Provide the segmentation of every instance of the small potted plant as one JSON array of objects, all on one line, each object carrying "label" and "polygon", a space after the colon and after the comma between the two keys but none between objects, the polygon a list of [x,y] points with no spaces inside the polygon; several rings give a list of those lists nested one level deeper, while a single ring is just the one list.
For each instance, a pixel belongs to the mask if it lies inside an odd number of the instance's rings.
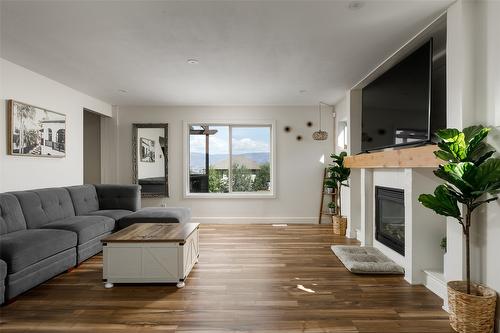
[{"label": "small potted plant", "polygon": [[447,250],[447,239],[448,238],[444,237],[441,239],[440,246],[440,247],[445,254],[446,254]]},{"label": "small potted plant", "polygon": [[336,206],[336,215],[332,216],[333,230],[335,235],[340,235],[345,236],[347,227],[347,217],[342,216],[341,205],[342,202],[341,197],[341,190],[342,186],[348,187],[349,185],[347,181],[350,175],[350,169],[344,166],[344,159],[347,155],[347,152],[342,152],[338,155],[334,154],[330,155],[334,163],[330,166],[329,170],[331,174],[332,182],[334,184],[336,193],[337,193],[336,198],[337,201]]},{"label": "small potted plant", "polygon": [[495,151],[491,146],[484,142],[490,129],[482,126],[471,126],[461,131],[454,129],[441,130],[436,133],[440,140],[438,145],[440,149],[434,153],[437,157],[447,162],[434,171],[435,175],[446,182],[435,189],[434,194],[421,194],[418,199],[424,206],[433,210],[438,214],[455,218],[461,226],[465,240],[466,272],[466,281],[448,281],[448,302],[450,314],[450,323],[455,331],[463,333],[489,333],[493,331],[496,306],[496,292],[485,286],[471,282],[470,271],[470,233],[474,210],[483,205],[497,200],[496,194],[500,193],[500,159],[492,157]]},{"label": "small potted plant", "polygon": [[336,183],[329,177],[330,178],[326,180],[325,185],[325,190],[324,188],[325,193],[330,194],[334,193],[335,187],[336,187]]},{"label": "small potted plant", "polygon": [[336,207],[335,202],[331,201],[333,202],[329,202],[328,205],[328,212],[329,214],[333,214],[335,213],[335,209]]}]

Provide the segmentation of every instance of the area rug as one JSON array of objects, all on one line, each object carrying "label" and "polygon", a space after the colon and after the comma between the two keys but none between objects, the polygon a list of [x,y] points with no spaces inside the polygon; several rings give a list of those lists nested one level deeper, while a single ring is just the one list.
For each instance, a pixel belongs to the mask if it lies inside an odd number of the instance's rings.
[{"label": "area rug", "polygon": [[334,253],[348,270],[353,273],[362,274],[404,274],[404,269],[386,256],[377,249],[373,247],[347,246],[346,245],[332,245],[331,248]]}]

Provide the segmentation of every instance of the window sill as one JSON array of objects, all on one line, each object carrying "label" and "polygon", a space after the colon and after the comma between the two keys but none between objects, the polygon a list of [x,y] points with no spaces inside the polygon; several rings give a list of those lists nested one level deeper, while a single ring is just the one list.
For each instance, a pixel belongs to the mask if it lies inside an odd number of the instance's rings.
[{"label": "window sill", "polygon": [[184,199],[275,199],[276,195],[273,193],[266,194],[256,193],[190,193],[184,195]]}]

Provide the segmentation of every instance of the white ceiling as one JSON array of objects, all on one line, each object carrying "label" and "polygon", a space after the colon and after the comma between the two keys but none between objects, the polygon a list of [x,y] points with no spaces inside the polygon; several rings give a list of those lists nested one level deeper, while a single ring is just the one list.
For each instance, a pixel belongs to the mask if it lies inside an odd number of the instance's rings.
[{"label": "white ceiling", "polygon": [[[366,0],[358,10],[349,9],[349,1],[305,1],[58,1],[1,1],[1,56],[6,59],[95,97],[116,105],[315,105],[320,100],[331,103],[338,101],[349,88],[445,9],[453,1],[449,0],[384,1]],[[187,64],[189,58],[199,59],[199,64]]]}]

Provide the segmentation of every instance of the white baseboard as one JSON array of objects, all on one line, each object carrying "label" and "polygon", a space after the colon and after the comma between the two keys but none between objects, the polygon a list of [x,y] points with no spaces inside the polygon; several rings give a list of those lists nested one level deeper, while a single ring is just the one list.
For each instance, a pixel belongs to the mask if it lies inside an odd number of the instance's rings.
[{"label": "white baseboard", "polygon": [[360,229],[355,229],[355,235],[357,240],[361,242],[363,242],[363,237]]},{"label": "white baseboard", "polygon": [[436,270],[425,270],[425,284],[426,288],[430,290],[445,301],[447,298],[447,285],[443,273]]},{"label": "white baseboard", "polygon": [[205,224],[318,224],[318,217],[192,217],[192,222],[200,223]]}]

